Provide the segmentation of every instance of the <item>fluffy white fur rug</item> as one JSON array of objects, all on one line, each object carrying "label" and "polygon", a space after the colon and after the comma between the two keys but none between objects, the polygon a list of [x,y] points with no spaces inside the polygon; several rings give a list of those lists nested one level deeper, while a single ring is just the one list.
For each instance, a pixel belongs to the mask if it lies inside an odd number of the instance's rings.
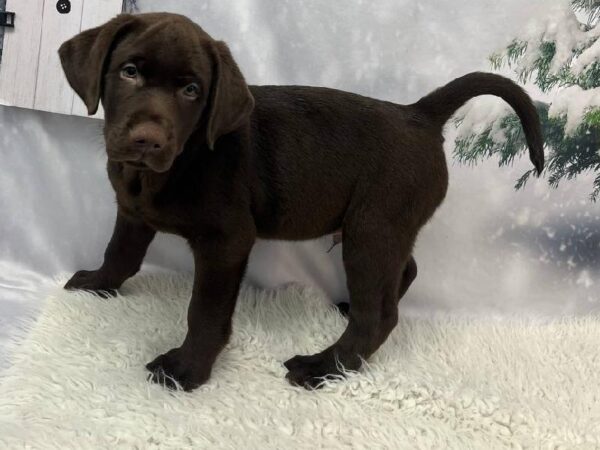
[{"label": "fluffy white fur rug", "polygon": [[86,294],[57,291],[47,302],[45,310],[15,354],[14,365],[4,375],[0,385],[0,448],[229,448],[233,449],[396,448],[496,448],[500,447],[569,448],[597,448],[600,444],[600,323],[597,318],[575,319],[551,323],[478,321],[439,318],[431,321],[404,319],[366,369],[345,381],[328,383],[321,391],[310,392],[286,384],[282,362],[297,353],[314,353],[337,339],[346,322],[317,292],[291,286],[269,293],[245,287],[240,297],[231,342],[217,362],[210,382],[192,393],[172,392],[146,382],[145,362],[178,344],[184,336],[186,307],[192,280],[179,276],[140,276],[127,283],[123,296],[106,301]]}]

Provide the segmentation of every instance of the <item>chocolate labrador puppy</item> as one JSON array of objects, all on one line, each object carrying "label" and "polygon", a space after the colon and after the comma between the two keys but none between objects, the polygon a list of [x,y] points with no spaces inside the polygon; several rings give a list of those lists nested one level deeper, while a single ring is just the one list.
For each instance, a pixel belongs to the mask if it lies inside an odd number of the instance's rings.
[{"label": "chocolate labrador puppy", "polygon": [[256,238],[306,240],[343,230],[343,258],[351,301],[347,328],[336,343],[316,355],[296,356],[285,362],[290,383],[315,388],[325,375],[340,374],[340,367],[355,370],[381,346],[398,322],[398,302],[416,276],[417,268],[411,254],[418,233],[446,196],[448,176],[441,129],[453,113],[471,97],[486,94],[497,95],[509,103],[521,119],[534,167],[541,173],[544,161],[542,136],[537,112],[525,92],[510,80],[494,74],[472,73],[457,79],[410,105],[399,105],[332,89],[301,86],[248,86],[225,43],[214,40],[191,20],[175,14],[120,15],[102,26],[81,33],[63,44],[58,52],[69,83],[94,115],[101,99],[105,113],[105,134],[109,178],[116,193],[118,208],[114,231],[99,270],[77,272],[64,287],[110,293],[138,271],[156,231],[178,234],[188,241],[195,259],[195,278],[188,314],[188,333],[183,343],[146,365],[155,381],[190,390],[207,381],[216,358],[230,337],[232,316],[250,251]]}]

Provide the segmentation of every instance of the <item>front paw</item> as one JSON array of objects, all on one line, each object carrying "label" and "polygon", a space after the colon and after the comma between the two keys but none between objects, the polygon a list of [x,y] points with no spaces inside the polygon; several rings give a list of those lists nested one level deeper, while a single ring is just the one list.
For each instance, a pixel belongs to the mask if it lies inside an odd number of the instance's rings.
[{"label": "front paw", "polygon": [[192,356],[188,354],[180,347],[171,350],[165,354],[159,356],[145,366],[151,373],[148,379],[154,382],[165,386],[170,389],[177,389],[177,383],[185,391],[190,391],[203,384],[207,381],[210,376],[210,368],[206,370],[205,365],[201,364]]},{"label": "front paw", "polygon": [[65,284],[64,289],[71,290],[84,290],[93,292],[102,297],[106,298],[116,296],[117,292],[116,290],[119,286],[109,280],[107,276],[99,270],[93,271],[87,271],[83,270],[75,273],[69,281]]}]

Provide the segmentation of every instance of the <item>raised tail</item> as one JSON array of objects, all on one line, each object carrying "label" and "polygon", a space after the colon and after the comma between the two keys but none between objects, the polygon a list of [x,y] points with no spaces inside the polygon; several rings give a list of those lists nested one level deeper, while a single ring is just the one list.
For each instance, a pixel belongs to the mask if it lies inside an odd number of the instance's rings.
[{"label": "raised tail", "polygon": [[530,158],[537,171],[539,177],[544,167],[543,138],[539,116],[531,99],[522,88],[508,78],[495,74],[479,72],[474,72],[456,79],[428,94],[413,105],[415,107],[432,121],[442,127],[459,107],[472,98],[481,95],[493,95],[502,98],[514,109],[520,119],[529,149]]}]

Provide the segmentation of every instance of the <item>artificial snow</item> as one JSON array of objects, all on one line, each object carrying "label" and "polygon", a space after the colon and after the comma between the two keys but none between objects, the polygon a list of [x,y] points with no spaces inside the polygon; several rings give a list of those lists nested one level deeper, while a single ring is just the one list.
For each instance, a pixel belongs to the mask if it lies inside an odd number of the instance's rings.
[{"label": "artificial snow", "polygon": [[549,117],[566,117],[565,132],[568,135],[573,133],[581,124],[586,113],[596,107],[600,107],[600,88],[585,90],[578,86],[570,86],[557,91],[554,97],[549,110]]},{"label": "artificial snow", "polygon": [[490,96],[484,96],[468,103],[455,113],[459,120],[459,124],[457,128],[457,139],[461,140],[465,139],[474,134],[480,134],[491,128],[490,136],[493,141],[500,143],[505,141],[505,136],[503,131],[500,126],[502,118],[507,116],[513,111],[509,105],[496,97]]}]

